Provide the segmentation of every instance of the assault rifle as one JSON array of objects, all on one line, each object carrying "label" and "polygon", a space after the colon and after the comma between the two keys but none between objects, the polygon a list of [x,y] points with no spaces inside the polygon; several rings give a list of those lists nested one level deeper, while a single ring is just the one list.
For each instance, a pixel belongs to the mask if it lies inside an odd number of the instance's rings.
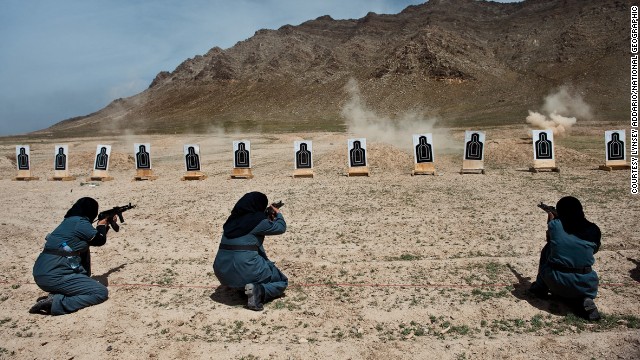
[{"label": "assault rifle", "polygon": [[137,206],[130,203],[127,205],[114,207],[111,209],[100,212],[97,219],[98,221],[100,220],[107,219],[108,223],[115,232],[119,232],[119,225],[112,218],[117,215],[121,224],[125,221],[122,215],[123,212],[132,209]]},{"label": "assault rifle", "polygon": [[556,219],[558,216],[558,214],[556,208],[553,206],[547,205],[542,202],[538,205],[537,206],[542,209],[548,213],[551,213]]},{"label": "assault rifle", "polygon": [[276,215],[275,211],[270,207],[272,206],[278,209],[279,209],[285,204],[281,201],[276,202],[278,203],[272,203],[271,206],[266,209],[265,212],[269,219],[272,220]]}]

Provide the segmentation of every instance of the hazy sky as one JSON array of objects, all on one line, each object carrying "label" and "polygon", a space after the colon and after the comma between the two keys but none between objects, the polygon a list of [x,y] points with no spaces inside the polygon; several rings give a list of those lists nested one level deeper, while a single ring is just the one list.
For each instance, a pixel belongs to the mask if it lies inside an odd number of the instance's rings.
[{"label": "hazy sky", "polygon": [[45,128],[67,118],[84,115],[97,111],[116,98],[132,96],[146,89],[158,72],[174,70],[182,61],[205,53],[213,47],[229,48],[239,41],[249,38],[259,29],[276,29],[285,24],[295,25],[327,14],[336,19],[362,18],[370,11],[380,14],[398,13],[407,6],[425,2],[417,0],[112,0],[0,0],[0,135],[18,134]]}]

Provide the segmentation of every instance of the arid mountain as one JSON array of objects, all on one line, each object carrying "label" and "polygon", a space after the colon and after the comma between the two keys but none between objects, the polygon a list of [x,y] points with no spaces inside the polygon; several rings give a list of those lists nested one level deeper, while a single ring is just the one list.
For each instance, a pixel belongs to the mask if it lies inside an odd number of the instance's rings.
[{"label": "arid mountain", "polygon": [[202,132],[215,128],[261,129],[265,131],[340,130],[345,126],[340,110],[350,96],[344,88],[349,79],[355,79],[368,108],[391,118],[410,111],[436,115],[447,125],[466,125],[514,123],[524,122],[528,109],[539,110],[545,95],[562,84],[572,87],[592,106],[596,119],[617,121],[626,119],[629,105],[629,12],[631,0],[532,0],[507,4],[470,0],[432,0],[424,4],[410,7],[395,15],[369,14],[358,20],[335,20],[325,15],[297,26],[285,25],[276,30],[260,30],[252,37],[226,50],[215,47],[205,54],[185,61],[172,72],[160,72],[145,91],[129,98],[116,100],[96,113],[63,121],[40,132],[71,136],[87,134],[123,132],[146,133]]}]

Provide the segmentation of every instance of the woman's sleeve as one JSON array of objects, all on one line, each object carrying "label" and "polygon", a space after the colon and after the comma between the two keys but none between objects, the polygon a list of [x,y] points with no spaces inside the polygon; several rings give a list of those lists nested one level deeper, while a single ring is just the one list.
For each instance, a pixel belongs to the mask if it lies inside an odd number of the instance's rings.
[{"label": "woman's sleeve", "polygon": [[74,236],[83,241],[89,242],[96,236],[97,230],[94,228],[89,220],[84,218],[76,224]]},{"label": "woman's sleeve", "polygon": [[278,235],[284,233],[286,230],[286,223],[281,213],[278,213],[273,221],[266,219],[258,224],[253,232],[256,235]]},{"label": "woman's sleeve", "polygon": [[558,219],[554,219],[548,222],[547,238],[547,242],[557,243],[555,242],[557,242],[559,238],[564,232],[561,221]]},{"label": "woman's sleeve", "polygon": [[105,225],[98,225],[95,229],[89,220],[84,220],[77,224],[75,235],[81,240],[87,242],[89,246],[103,246],[106,242],[106,235],[108,231],[108,227]]},{"label": "woman's sleeve", "polygon": [[96,228],[96,233],[94,237],[89,241],[89,245],[92,246],[101,246],[105,244],[107,239],[108,226],[104,225],[98,225]]}]

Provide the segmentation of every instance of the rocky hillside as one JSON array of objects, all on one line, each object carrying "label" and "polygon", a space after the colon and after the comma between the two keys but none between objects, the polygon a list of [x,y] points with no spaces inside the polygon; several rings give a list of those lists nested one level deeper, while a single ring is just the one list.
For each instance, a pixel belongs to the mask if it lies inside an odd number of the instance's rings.
[{"label": "rocky hillside", "polygon": [[571,85],[592,107],[597,119],[617,121],[627,119],[629,79],[629,0],[531,0],[508,4],[471,0],[432,0],[424,4],[410,7],[395,15],[369,14],[358,20],[335,20],[326,15],[296,26],[285,25],[276,30],[260,30],[252,37],[226,50],[215,47],[203,55],[188,59],[171,72],[161,71],[145,91],[129,98],[116,100],[97,113],[63,121],[38,133],[73,135],[120,132],[147,133],[203,132],[216,128],[273,131],[338,130],[345,128],[341,110],[350,95],[344,88],[350,78],[357,80],[364,103],[378,113],[393,118],[411,110],[438,116],[444,124],[472,126],[480,124],[523,123],[528,109],[539,110],[544,96],[560,85]]}]

